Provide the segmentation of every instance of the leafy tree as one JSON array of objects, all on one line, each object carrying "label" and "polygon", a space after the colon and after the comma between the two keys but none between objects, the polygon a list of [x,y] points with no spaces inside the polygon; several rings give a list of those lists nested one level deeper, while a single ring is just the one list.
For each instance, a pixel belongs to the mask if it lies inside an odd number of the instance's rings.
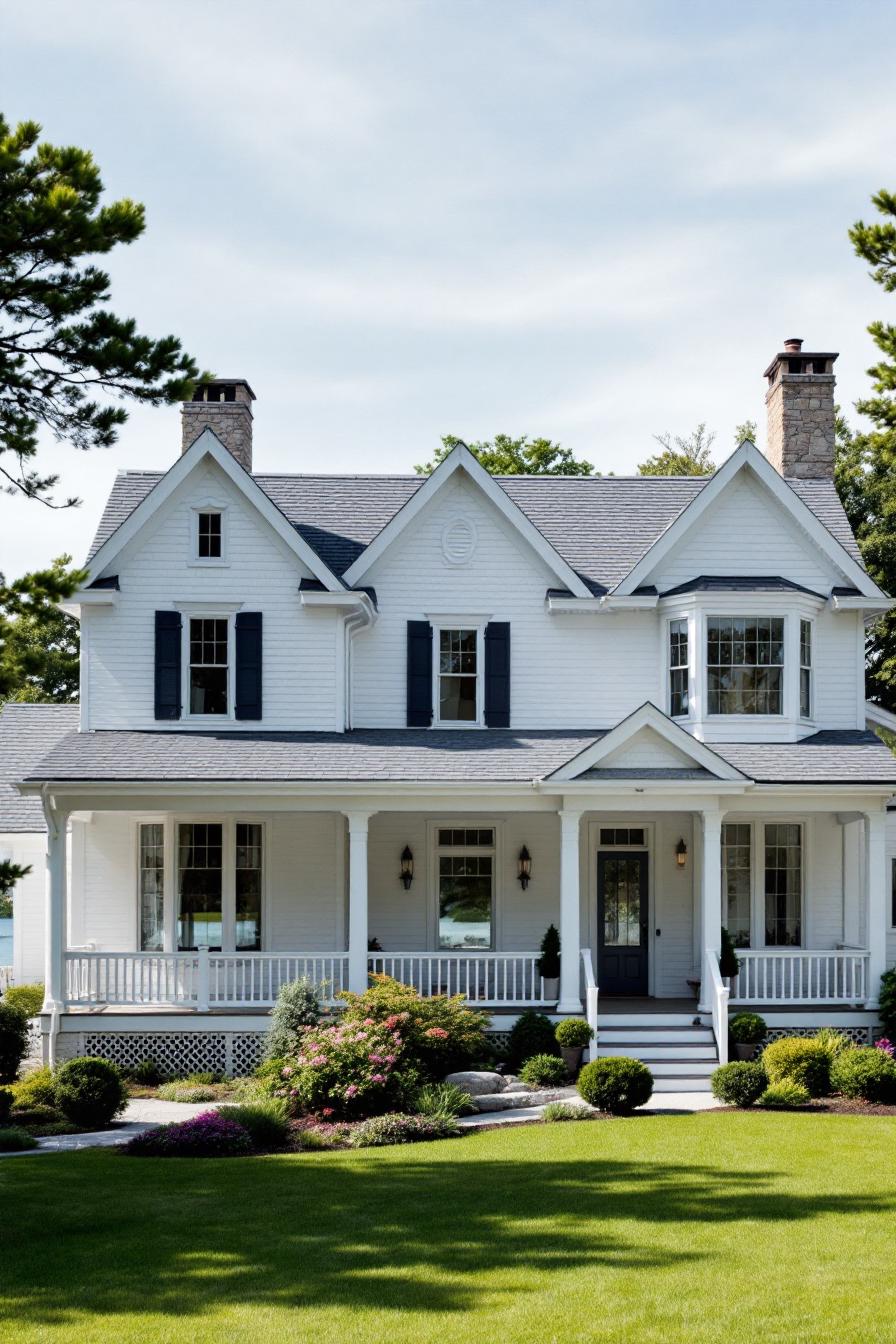
[{"label": "leafy tree", "polygon": [[23,866],[14,864],[11,860],[0,860],[0,918],[8,918],[12,916],[13,911],[11,899],[12,890],[18,881],[31,872],[31,865]]},{"label": "leafy tree", "polygon": [[[882,357],[868,371],[874,394],[856,403],[856,410],[870,421],[871,427],[867,432],[852,433],[838,408],[835,469],[835,482],[870,575],[885,591],[896,594],[896,325],[877,320],[867,327]],[[857,256],[871,264],[871,276],[888,294],[896,290],[896,194],[881,190],[871,198],[883,220],[869,224],[858,220],[848,232]],[[896,616],[891,612],[872,625],[866,643],[866,692],[868,697],[891,711],[896,711]]]},{"label": "leafy tree", "polygon": [[7,585],[0,574],[0,700],[71,702],[77,700],[79,652],[77,623],[59,610],[56,604],[73,593],[85,576],[83,571],[68,569],[72,557],[64,555],[54,560],[47,569],[30,573]]},{"label": "leafy tree", "polygon": [[716,436],[714,431],[707,430],[705,423],[701,421],[688,437],[672,435],[668,432],[652,436],[661,446],[662,452],[637,465],[640,475],[661,476],[698,476],[711,474],[716,469],[710,455],[712,446]]},{"label": "leafy tree", "polygon": [[138,333],[134,319],[118,317],[104,306],[110,295],[109,274],[84,260],[139,238],[145,228],[144,206],[127,198],[101,206],[103,183],[90,151],[40,142],[40,125],[28,120],[13,129],[0,115],[0,475],[5,478],[4,489],[52,504],[50,493],[59,476],[42,475],[33,467],[41,427],[80,450],[111,446],[128,415],[124,407],[95,400],[101,394],[156,405],[188,398],[200,370],[173,335],[154,340]]},{"label": "leafy tree", "polygon": [[[594,474],[594,468],[590,461],[575,459],[572,451],[546,438],[529,439],[527,435],[515,438],[505,434],[497,434],[493,441],[474,442],[466,445],[487,471],[493,475],[545,475],[588,476]],[[442,446],[430,462],[415,465],[414,471],[422,475],[429,475],[455,447],[464,441],[453,435],[444,435],[442,439]]]},{"label": "leafy tree", "polygon": [[734,432],[734,443],[736,448],[747,439],[755,444],[757,432],[757,422],[748,419],[744,422],[736,426]]}]

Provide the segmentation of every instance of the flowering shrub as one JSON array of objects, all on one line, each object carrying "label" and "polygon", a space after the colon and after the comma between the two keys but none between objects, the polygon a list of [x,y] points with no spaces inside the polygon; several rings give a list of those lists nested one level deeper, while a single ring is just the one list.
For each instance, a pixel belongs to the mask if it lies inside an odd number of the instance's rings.
[{"label": "flowering shrub", "polygon": [[463,995],[423,998],[414,989],[386,976],[376,975],[369,990],[360,995],[345,993],[341,996],[347,1004],[343,1022],[362,1023],[369,1020],[400,1032],[404,1043],[403,1067],[418,1070],[424,1081],[442,1079],[446,1073],[466,1069],[488,1057],[489,1049],[485,1034],[489,1015],[466,1007]]},{"label": "flowering shrub", "polygon": [[353,1128],[348,1139],[349,1146],[355,1148],[385,1146],[457,1136],[460,1132],[456,1119],[445,1117],[439,1118],[429,1115],[413,1115],[391,1113],[380,1115],[367,1120]]},{"label": "flowering shrub", "polygon": [[129,1141],[124,1150],[128,1154],[138,1156],[190,1157],[225,1157],[246,1155],[252,1151],[252,1143],[249,1133],[239,1124],[216,1111],[208,1111],[188,1120],[158,1127],[136,1136]]},{"label": "flowering shrub", "polygon": [[892,1058],[896,1055],[896,1050],[890,1040],[885,1037],[881,1037],[876,1043],[876,1048],[882,1051]]},{"label": "flowering shrub", "polygon": [[324,1118],[372,1115],[393,1109],[416,1081],[416,1076],[398,1066],[404,1063],[404,1040],[396,1017],[380,1023],[369,1017],[360,1021],[344,1019],[336,1025],[308,1028],[300,1038],[296,1054],[281,1067],[281,1085],[275,1091],[275,1095],[283,1097],[295,1111],[318,1114]]}]

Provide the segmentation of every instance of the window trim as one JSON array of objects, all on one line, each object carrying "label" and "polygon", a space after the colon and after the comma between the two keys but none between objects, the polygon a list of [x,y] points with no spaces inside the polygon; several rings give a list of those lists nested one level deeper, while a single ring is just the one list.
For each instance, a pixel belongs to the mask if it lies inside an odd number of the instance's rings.
[{"label": "window trim", "polygon": [[260,825],[262,829],[261,935],[259,953],[270,952],[271,902],[270,814],[247,812],[226,815],[200,812],[148,813],[135,816],[132,838],[132,864],[134,899],[134,948],[140,952],[140,827],[147,824],[161,824],[163,828],[163,913],[164,953],[177,953],[178,895],[177,837],[179,824],[222,824],[222,948],[219,956],[255,956],[255,951],[235,949],[236,880],[236,825],[240,822]]},{"label": "window trim", "polygon": [[[485,723],[485,630],[490,618],[453,616],[436,619],[429,618],[433,631],[432,676],[432,704],[433,708],[432,727],[453,730],[483,728]],[[474,720],[443,720],[440,715],[440,636],[443,631],[476,631],[476,716]]]},{"label": "window trim", "polygon": [[[498,950],[502,947],[503,924],[503,911],[502,906],[504,841],[503,828],[496,818],[485,816],[472,818],[429,818],[427,825],[429,889],[427,902],[426,943],[438,955],[464,955],[463,949],[441,948],[439,940],[439,859],[441,854],[461,855],[474,852],[491,855],[493,864],[491,939],[490,948],[469,950],[484,953]],[[439,846],[439,830],[446,829],[492,829],[495,841],[492,846]]]},{"label": "window trim", "polygon": [[[201,568],[229,568],[228,549],[228,504],[212,498],[192,503],[190,510],[190,534],[188,567]],[[221,557],[199,557],[199,515],[217,513],[221,518]]]}]

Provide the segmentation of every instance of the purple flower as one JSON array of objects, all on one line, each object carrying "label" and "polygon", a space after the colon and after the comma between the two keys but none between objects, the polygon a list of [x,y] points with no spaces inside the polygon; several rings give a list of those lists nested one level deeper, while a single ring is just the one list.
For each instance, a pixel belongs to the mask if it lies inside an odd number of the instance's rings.
[{"label": "purple flower", "polygon": [[896,1054],[896,1049],[887,1037],[883,1037],[876,1042],[876,1048],[884,1052],[892,1058]]}]

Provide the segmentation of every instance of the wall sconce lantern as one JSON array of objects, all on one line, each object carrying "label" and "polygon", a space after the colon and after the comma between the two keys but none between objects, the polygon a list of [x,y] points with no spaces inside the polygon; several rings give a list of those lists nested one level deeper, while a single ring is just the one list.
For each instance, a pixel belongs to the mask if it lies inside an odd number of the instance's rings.
[{"label": "wall sconce lantern", "polygon": [[532,863],[531,856],[525,844],[520,851],[518,859],[518,879],[523,890],[526,890],[530,882]]},{"label": "wall sconce lantern", "polygon": [[413,855],[410,847],[406,845],[400,857],[400,879],[405,890],[409,890],[413,882],[414,870],[414,864]]},{"label": "wall sconce lantern", "polygon": [[683,838],[680,838],[675,850],[677,864],[680,868],[684,868],[686,864],[687,852],[688,854],[687,846]]}]

